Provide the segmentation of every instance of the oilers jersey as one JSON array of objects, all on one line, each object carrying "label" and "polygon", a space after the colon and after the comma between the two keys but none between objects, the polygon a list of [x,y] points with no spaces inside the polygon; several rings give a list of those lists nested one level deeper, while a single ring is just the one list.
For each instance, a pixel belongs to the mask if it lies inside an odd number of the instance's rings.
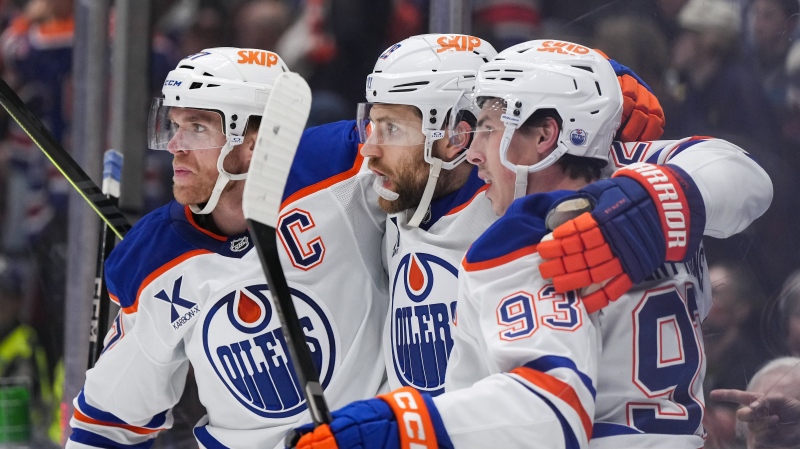
[{"label": "oilers jersey", "polygon": [[[170,409],[180,399],[189,365],[193,367],[200,398],[208,413],[193,431],[201,448],[257,449],[281,447],[284,433],[296,425],[310,420],[257,254],[249,234],[224,237],[199,227],[188,208],[173,202],[142,218],[113,252],[105,267],[109,292],[122,309],[105,341],[105,349],[96,366],[87,372],[86,384],[76,400],[68,448],[149,447],[155,434],[172,426]],[[388,303],[387,278],[379,258],[386,215],[379,210],[369,174],[360,171],[363,160],[358,154],[357,135],[352,122],[343,122],[305,131],[285,191],[277,230],[282,249],[280,258],[328,401],[333,408],[377,394],[385,372],[380,360],[380,334]]]},{"label": "oilers jersey", "polygon": [[[383,252],[389,278],[390,306],[386,321],[383,343],[390,389],[411,386],[435,396],[443,392],[447,360],[453,345],[451,326],[455,316],[458,268],[467,248],[497,219],[484,192],[486,186],[473,171],[467,182],[460,190],[433,201],[420,227],[407,226],[412,210],[390,215],[387,221]],[[691,175],[702,194],[706,210],[705,234],[720,239],[740,232],[767,209],[772,197],[772,185],[766,173],[739,148],[725,141],[699,137],[673,141],[633,142],[629,143],[614,142],[609,153],[609,161],[605,175],[610,176],[616,168],[642,161],[660,164],[669,163],[677,165]]]},{"label": "oilers jersey", "polygon": [[[507,447],[698,448],[704,445],[702,380],[706,371],[700,323],[711,307],[711,291],[703,248],[686,263],[667,263],[612,304],[588,316],[577,293],[557,294],[536,268],[542,261],[535,248],[545,232],[543,220],[554,199],[565,192],[531,195],[519,200],[469,248],[460,269],[457,323],[451,334],[454,342],[445,383],[446,394],[433,399],[456,448],[486,447],[490,444]],[[612,167],[643,161],[676,164],[692,175],[705,201],[706,230],[726,235],[739,231],[764,212],[771,201],[772,185],[764,172],[736,147],[716,139],[694,138],[680,140],[613,145],[611,157]]]},{"label": "oilers jersey", "polygon": [[419,228],[407,225],[414,210],[392,214],[388,217],[383,252],[388,273],[391,303],[386,321],[383,342],[389,388],[394,389],[409,385],[434,396],[443,393],[447,361],[452,347],[451,324],[456,312],[458,266],[467,248],[496,218],[491,208],[491,204],[484,196],[485,185],[473,169],[466,184],[459,190],[432,202],[428,213]]}]

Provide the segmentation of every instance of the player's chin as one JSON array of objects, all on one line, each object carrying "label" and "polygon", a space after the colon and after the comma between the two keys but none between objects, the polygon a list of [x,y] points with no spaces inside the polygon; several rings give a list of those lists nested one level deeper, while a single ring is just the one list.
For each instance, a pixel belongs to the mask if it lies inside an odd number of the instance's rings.
[{"label": "player's chin", "polygon": [[199,193],[196,187],[192,186],[175,184],[173,187],[173,195],[176,201],[184,206],[186,205],[201,204],[207,202],[211,194]]}]

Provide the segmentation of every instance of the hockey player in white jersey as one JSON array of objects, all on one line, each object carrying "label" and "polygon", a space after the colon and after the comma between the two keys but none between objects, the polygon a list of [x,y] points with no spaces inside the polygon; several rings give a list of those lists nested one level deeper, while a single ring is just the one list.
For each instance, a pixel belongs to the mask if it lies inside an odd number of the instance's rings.
[{"label": "hockey player in white jersey", "polygon": [[[334,421],[301,438],[297,447],[533,447],[584,447],[589,444],[599,447],[702,447],[702,394],[698,394],[703,367],[698,317],[707,312],[709,292],[699,238],[705,232],[732,235],[763,213],[771,198],[771,184],[766,174],[739,149],[725,142],[705,139],[679,141],[614,144],[620,161],[670,163],[676,168],[648,166],[637,182],[636,175],[595,183],[581,192],[582,197],[596,196],[594,215],[615,214],[617,220],[597,220],[606,232],[617,232],[646,246],[629,250],[634,256],[654,250],[653,259],[675,257],[685,263],[666,264],[630,294],[591,317],[577,294],[559,294],[539,273],[536,245],[546,233],[545,213],[569,192],[560,192],[525,198],[475,243],[461,267],[457,325],[447,336],[456,342],[446,376],[446,393],[436,398],[408,386],[371,400],[358,402],[333,413]],[[504,213],[515,196],[561,188],[577,189],[598,178],[622,114],[622,98],[612,66],[601,55],[582,46],[558,41],[536,41],[510,48],[481,69],[478,92],[501,100],[491,101],[481,114],[467,158],[479,167],[480,178],[487,184],[468,206],[454,211],[455,216],[488,196],[496,213]],[[395,341],[409,341],[410,371],[420,373],[422,342],[445,336],[424,308],[435,274],[432,256],[418,256],[416,274],[411,259],[389,285],[395,295],[402,281],[418,288],[405,287],[414,321],[398,311],[393,296],[390,319],[409,321]],[[645,188],[651,169],[673,181],[669,194],[682,195],[684,254],[667,251],[672,221],[660,222],[658,196],[649,196]],[[401,252],[404,244],[421,253],[438,244],[450,249],[444,236],[437,242],[409,241],[401,226],[394,241],[388,224],[386,249],[392,254]],[[382,178],[379,187],[402,194],[400,174],[371,161],[371,166]],[[385,115],[371,116],[373,136],[384,122],[386,131],[407,131]],[[608,261],[612,252],[606,245],[581,258]],[[529,124],[529,116],[542,108],[556,110],[557,115]],[[362,152],[381,160],[389,145],[374,150],[368,141]],[[450,120],[450,142],[460,141],[460,122]],[[603,290],[607,300],[619,295],[617,279]],[[603,266],[596,281],[620,274]],[[645,264],[624,271],[633,279]],[[459,239],[467,227],[446,234]],[[613,196],[623,187],[632,197]],[[422,369],[422,380],[438,371]],[[662,215],[672,219],[672,203]],[[747,191],[736,187],[747,178]],[[397,342],[390,350],[405,349]],[[453,287],[445,292],[452,301]],[[567,262],[581,265],[575,257]],[[559,57],[574,64],[559,63]]]},{"label": "hockey player in white jersey", "polygon": [[[105,349],[96,366],[87,372],[86,384],[76,399],[67,448],[150,448],[157,433],[172,426],[171,408],[179,401],[191,363],[207,415],[193,430],[200,448],[263,449],[282,445],[283,434],[299,422],[308,422],[306,407],[269,294],[269,290],[242,213],[243,184],[261,117],[275,78],[288,69],[276,53],[252,49],[214,48],[186,57],[169,73],[163,87],[163,97],[154,101],[150,121],[150,147],[173,153],[175,201],[147,215],[138,222],[112,253],[105,268],[109,293],[122,309],[105,341]],[[358,155],[358,134],[352,122],[344,122],[305,131],[284,195],[278,231],[283,248],[282,262],[328,401],[339,406],[377,393],[385,372],[380,361],[380,335],[388,299],[386,275],[381,266],[379,251],[385,215],[378,209],[368,173],[358,174],[364,159]]]}]

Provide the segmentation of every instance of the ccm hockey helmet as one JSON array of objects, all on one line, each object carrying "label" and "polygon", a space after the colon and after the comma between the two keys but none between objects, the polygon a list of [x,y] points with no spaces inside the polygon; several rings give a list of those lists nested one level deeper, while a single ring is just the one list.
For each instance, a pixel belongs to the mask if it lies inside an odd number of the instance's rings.
[{"label": "ccm hockey helmet", "polygon": [[[248,120],[254,116],[262,116],[270,91],[277,77],[289,70],[279,56],[272,52],[254,49],[224,48],[211,48],[183,58],[174,70],[170,71],[162,88],[163,97],[153,99],[148,124],[149,145],[151,149],[175,151],[222,148],[216,165],[219,173],[212,195],[202,210],[196,205],[190,205],[194,213],[209,214],[214,208],[222,191],[229,180],[245,180],[246,173],[232,174],[225,171],[223,167],[224,159],[235,146],[242,143]],[[186,108],[210,111],[219,119],[219,131],[224,135],[224,139],[211,139],[199,129],[178,128],[170,117],[170,111],[174,108]]]}]

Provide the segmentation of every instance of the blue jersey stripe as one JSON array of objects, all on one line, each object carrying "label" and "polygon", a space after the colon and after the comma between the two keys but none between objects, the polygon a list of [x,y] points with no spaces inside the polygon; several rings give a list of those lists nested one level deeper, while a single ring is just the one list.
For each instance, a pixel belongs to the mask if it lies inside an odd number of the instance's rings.
[{"label": "blue jersey stripe", "polygon": [[224,445],[212,436],[205,426],[194,427],[193,432],[197,440],[207,449],[230,449],[229,447]]},{"label": "blue jersey stripe", "polygon": [[509,375],[509,377],[515,380],[542,400],[549,407],[560,422],[564,438],[566,449],[580,449],[580,445],[576,436],[570,424],[569,423],[557,407],[548,399],[546,397],[514,377]]},{"label": "blue jersey stripe", "polygon": [[[88,417],[100,421],[115,424],[131,425],[111,413],[103,411],[90,405],[86,402],[83,389],[82,389],[77,398],[80,411]],[[157,429],[163,425],[166,421],[167,411],[164,411],[153,417],[144,427],[145,428]]]},{"label": "blue jersey stripe", "polygon": [[95,448],[108,449],[147,449],[151,448],[155,439],[151,439],[145,442],[132,445],[122,444],[109,439],[100,435],[84,429],[74,428],[69,439],[74,442],[84,444]]},{"label": "blue jersey stripe", "polygon": [[593,425],[593,432],[592,439],[614,436],[636,434],[642,434],[643,432],[628,426],[614,423],[608,423],[598,422]]},{"label": "blue jersey stripe", "polygon": [[534,369],[541,372],[547,372],[554,369],[561,368],[569,369],[576,373],[592,396],[594,399],[596,396],[596,391],[589,376],[581,372],[576,365],[571,359],[559,356],[552,355],[550,356],[544,356],[529,362],[523,366]]}]

